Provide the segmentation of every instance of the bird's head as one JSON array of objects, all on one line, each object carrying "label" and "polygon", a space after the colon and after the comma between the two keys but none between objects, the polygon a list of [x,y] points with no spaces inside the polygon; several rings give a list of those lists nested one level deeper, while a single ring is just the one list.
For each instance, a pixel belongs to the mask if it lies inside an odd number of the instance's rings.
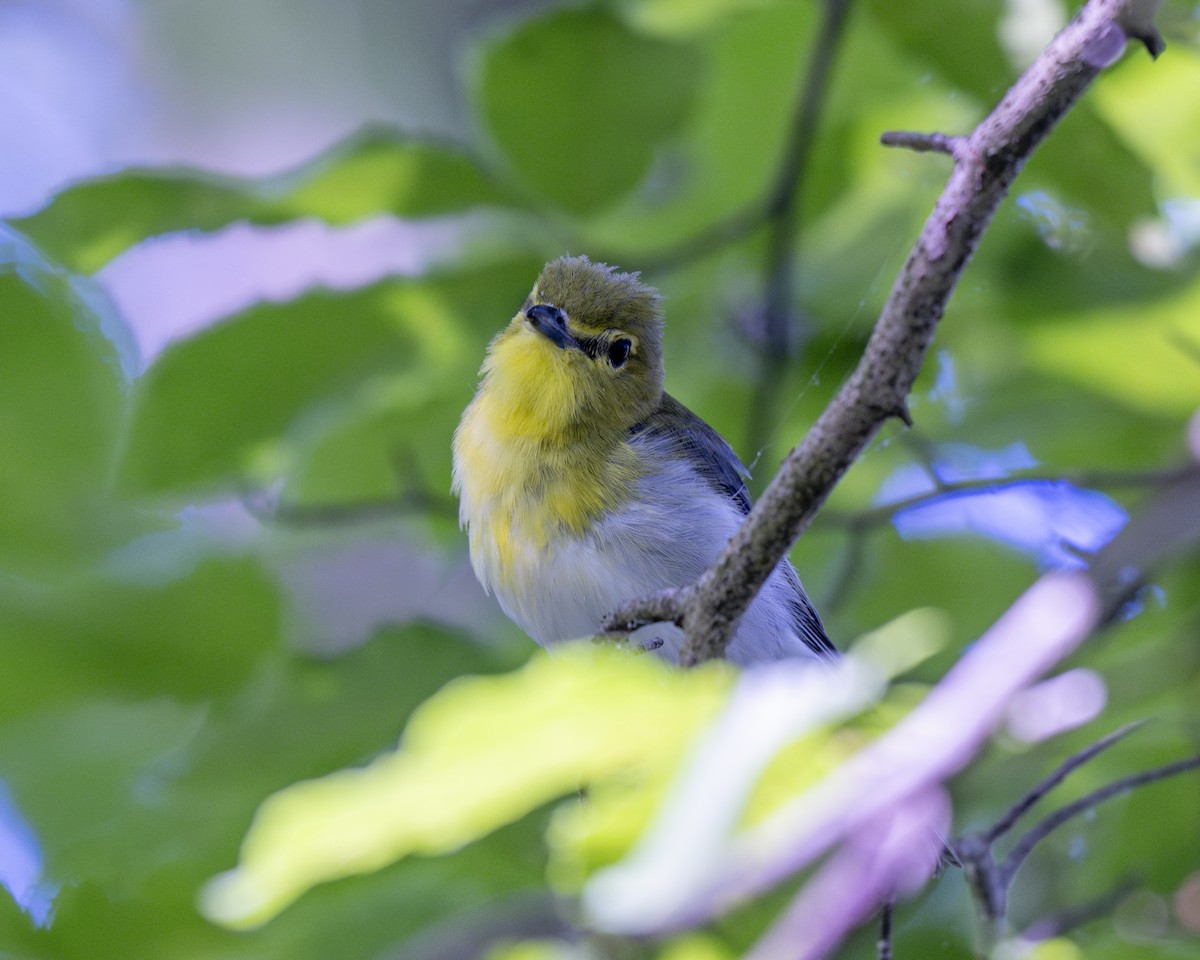
[{"label": "bird's head", "polygon": [[647,417],[660,402],[663,388],[662,319],[659,294],[632,273],[622,273],[582,256],[561,258],[546,265],[520,311],[492,343],[483,369],[490,388],[504,391],[511,402],[541,424],[548,436],[586,431],[623,432]]}]

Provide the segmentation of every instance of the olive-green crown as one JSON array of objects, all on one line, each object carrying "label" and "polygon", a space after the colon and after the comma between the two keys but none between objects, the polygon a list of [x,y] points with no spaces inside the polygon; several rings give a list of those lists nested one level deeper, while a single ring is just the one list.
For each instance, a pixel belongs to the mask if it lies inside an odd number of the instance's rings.
[{"label": "olive-green crown", "polygon": [[662,317],[659,292],[641,281],[638,273],[619,272],[606,264],[593,262],[585,256],[559,258],[547,264],[538,279],[533,300],[557,306],[567,314],[572,328],[585,333],[598,333],[611,328],[617,328],[638,336],[648,345],[661,343]]}]

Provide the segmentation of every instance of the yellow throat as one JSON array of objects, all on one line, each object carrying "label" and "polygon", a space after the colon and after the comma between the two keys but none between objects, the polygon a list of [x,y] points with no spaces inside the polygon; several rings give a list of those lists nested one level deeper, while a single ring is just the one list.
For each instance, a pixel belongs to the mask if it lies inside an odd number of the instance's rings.
[{"label": "yellow throat", "polygon": [[477,394],[465,412],[454,437],[454,488],[460,496],[460,519],[469,531],[472,560],[483,584],[503,587],[534,573],[548,546],[584,536],[601,517],[631,501],[641,472],[638,455],[628,441],[630,429],[650,415],[662,401],[661,315],[658,294],[633,274],[621,273],[583,257],[565,257],[547,264],[522,308],[490,344]]},{"label": "yellow throat", "polygon": [[519,316],[491,343],[479,390],[465,412],[454,439],[455,486],[460,496],[460,517],[469,530],[473,558],[486,558],[487,582],[505,581],[524,555],[542,550],[554,538],[582,535],[601,515],[628,501],[639,472],[635,453],[625,440],[626,426],[589,415],[601,398],[589,396],[589,383],[572,374],[569,356],[534,331]]}]

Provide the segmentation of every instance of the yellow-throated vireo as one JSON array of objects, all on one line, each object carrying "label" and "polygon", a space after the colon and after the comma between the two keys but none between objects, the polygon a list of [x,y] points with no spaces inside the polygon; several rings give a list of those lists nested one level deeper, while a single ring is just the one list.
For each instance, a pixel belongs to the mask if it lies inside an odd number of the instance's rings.
[{"label": "yellow-throated vireo", "polygon": [[[472,564],[483,587],[494,592],[506,614],[542,645],[597,634],[604,617],[635,597],[691,583],[714,559],[750,510],[745,468],[719,433],[665,392],[659,293],[632,275],[578,256],[549,262],[516,316],[491,342],[481,372],[481,382],[454,435],[454,488],[460,498],[460,520],[468,530]],[[798,656],[834,656],[834,649],[790,562],[781,562],[740,621],[726,656],[739,664]],[[634,640],[677,661],[684,634],[671,624],[653,624],[635,633]]]}]

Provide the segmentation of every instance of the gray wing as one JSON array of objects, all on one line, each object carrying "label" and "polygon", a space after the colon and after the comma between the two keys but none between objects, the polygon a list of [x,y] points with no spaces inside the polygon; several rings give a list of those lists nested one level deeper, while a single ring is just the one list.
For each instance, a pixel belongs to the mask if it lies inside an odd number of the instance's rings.
[{"label": "gray wing", "polygon": [[670,448],[692,464],[703,477],[719,492],[729,496],[738,506],[743,515],[750,513],[751,503],[745,482],[749,477],[749,473],[726,441],[708,424],[671,396],[664,393],[661,404],[648,420],[632,428],[630,436],[639,434],[665,448]]},{"label": "gray wing", "polygon": [[[636,425],[630,432],[631,436],[641,435],[664,447],[673,448],[682,458],[687,459],[716,490],[730,497],[744,515],[751,511],[751,502],[746,485],[749,473],[730,446],[712,427],[671,396],[664,393],[660,406],[644,423]],[[838,653],[825,632],[819,616],[809,600],[791,563],[786,560],[781,565],[786,579],[793,588],[789,601],[796,633],[807,646],[823,657],[834,657]]]}]

